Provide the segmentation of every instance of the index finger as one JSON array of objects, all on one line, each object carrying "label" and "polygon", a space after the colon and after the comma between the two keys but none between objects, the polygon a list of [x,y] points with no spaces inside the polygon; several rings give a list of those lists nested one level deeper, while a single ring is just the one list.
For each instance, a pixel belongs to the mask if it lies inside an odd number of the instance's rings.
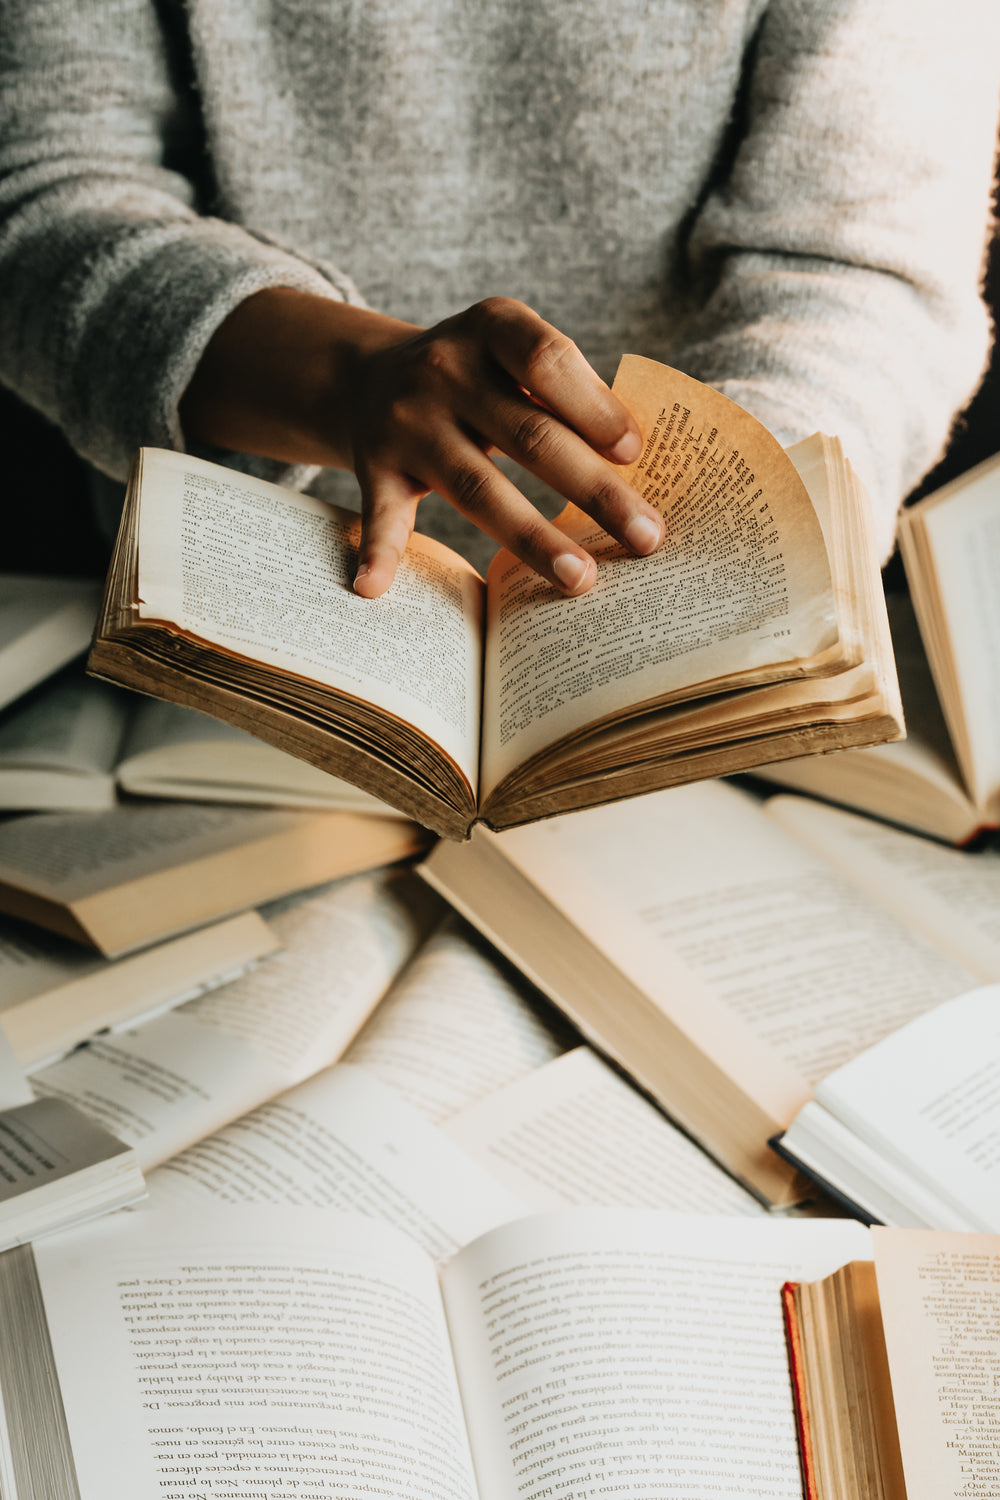
[{"label": "index finger", "polygon": [[574,342],[524,304],[513,299],[492,298],[479,305],[487,346],[495,359],[521,387],[545,405],[605,457],[616,464],[630,463],[640,455],[642,445],[638,427],[633,417],[594,370]]}]

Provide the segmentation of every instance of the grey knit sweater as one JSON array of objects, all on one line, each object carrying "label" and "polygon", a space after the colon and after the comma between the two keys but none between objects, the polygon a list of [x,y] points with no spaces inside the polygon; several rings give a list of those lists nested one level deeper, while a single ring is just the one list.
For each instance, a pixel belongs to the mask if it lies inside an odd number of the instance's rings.
[{"label": "grey knit sweater", "polygon": [[[279,284],[353,300],[426,325],[493,292],[520,297],[574,338],[606,377],[625,349],[663,358],[719,386],[788,442],[819,428],[839,435],[872,494],[881,549],[889,551],[899,499],[940,452],[954,412],[976,384],[987,352],[987,321],[976,292],[986,224],[1000,67],[1000,4],[993,0],[850,0],[191,0],[1,0],[0,18],[0,378],[60,424],[80,452],[105,474],[121,478],[138,443],[183,446],[176,405],[214,328],[243,297]],[[314,473],[226,456],[270,476],[305,484]],[[462,530],[424,503],[425,524],[454,537]]]}]

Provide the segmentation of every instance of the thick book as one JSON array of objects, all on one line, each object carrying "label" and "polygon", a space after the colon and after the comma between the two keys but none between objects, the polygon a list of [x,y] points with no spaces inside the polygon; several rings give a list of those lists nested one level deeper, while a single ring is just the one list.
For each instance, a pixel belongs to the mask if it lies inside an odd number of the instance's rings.
[{"label": "thick book", "polygon": [[818,435],[786,453],[758,422],[714,390],[649,360],[627,356],[614,385],[646,437],[643,454],[624,474],[666,518],[667,541],[653,557],[632,558],[585,515],[570,506],[558,524],[598,559],[598,582],[586,596],[566,598],[506,552],[498,554],[485,581],[455,553],[426,537],[413,536],[391,590],[376,601],[359,599],[351,588],[361,523],[356,515],[175,453],[143,449],[135,461],[89,666],[96,675],[211,713],[360,787],[444,836],[464,839],[478,819],[497,829],[817,749],[884,742],[901,736],[903,722],[867,501],[837,441]]},{"label": "thick book", "polygon": [[1000,1232],[1000,985],[989,985],[961,995],[913,1021],[826,1077],[777,1143],[784,1155],[868,1220],[896,1227]]},{"label": "thick book", "polygon": [[1000,1495],[1000,1448],[996,1436],[998,1380],[1000,1376],[1000,1237],[995,1235],[876,1229],[872,1233],[874,1260],[850,1263],[819,1282],[785,1286],[783,1296],[806,1500],[963,1500]]},{"label": "thick book", "polygon": [[890,619],[908,732],[906,741],[763,767],[757,774],[961,845],[1000,825],[1000,609],[997,605],[997,574],[1000,567],[1000,453],[920,501],[900,516],[899,535],[912,601],[890,600]]},{"label": "thick book", "polygon": [[0,708],[4,707],[88,649],[100,600],[100,585],[94,581],[69,578],[56,578],[0,573]]},{"label": "thick book", "polygon": [[1000,977],[1000,853],[960,851],[804,798],[777,796],[765,805],[730,784],[711,781],[496,834],[480,828],[466,844],[439,842],[420,873],[582,1030],[727,1168],[773,1203],[786,1202],[810,1189],[766,1144],[788,1126],[825,1076],[926,1010]]},{"label": "thick book", "polygon": [[410,821],[354,814],[136,801],[100,813],[28,814],[0,822],[0,910],[116,957],[274,898],[343,875],[404,859],[426,847],[426,835]]},{"label": "thick book", "polygon": [[796,1500],[800,1478],[779,1296],[783,1281],[816,1279],[869,1252],[867,1231],[855,1224],[717,1220],[640,1211],[567,1210],[502,1225],[471,1242],[437,1271],[431,1257],[399,1231],[355,1215],[315,1208],[228,1207],[182,1213],[154,1209],[96,1223],[0,1258],[0,1322],[11,1333],[0,1342],[0,1467],[6,1500],[163,1496],[290,1493],[446,1500],[542,1500],[555,1494],[683,1494],[687,1500],[744,1500],[755,1493]]},{"label": "thick book", "polygon": [[121,792],[146,797],[370,812],[375,815],[394,816],[393,810],[357,788],[226,723],[199,712],[116,688],[88,677],[72,666],[0,714],[0,810],[104,810],[114,806]]},{"label": "thick book", "polygon": [[8,919],[0,919],[0,1023],[20,1064],[28,1073],[65,1054],[98,1032],[134,1024],[156,1012],[180,1004],[232,980],[278,949],[278,938],[258,913],[252,910],[116,960],[109,960],[77,943]]}]

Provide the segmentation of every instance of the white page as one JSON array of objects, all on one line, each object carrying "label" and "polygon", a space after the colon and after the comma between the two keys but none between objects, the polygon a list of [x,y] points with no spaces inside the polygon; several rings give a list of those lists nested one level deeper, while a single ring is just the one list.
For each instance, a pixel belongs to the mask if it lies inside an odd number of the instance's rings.
[{"label": "white page", "polygon": [[816,1100],[897,1167],[902,1167],[953,1208],[974,1228],[1000,1231],[1000,985],[979,988],[934,1010],[866,1052],[823,1082],[816,1091]]},{"label": "white page", "polygon": [[1000,1494],[1000,1444],[997,1440],[997,1392],[1000,1388],[1000,1238],[988,1236],[874,1229],[872,1235],[879,1295],[899,1437],[907,1500],[983,1500]]},{"label": "white page", "polygon": [[402,1230],[438,1262],[488,1229],[528,1212],[528,1206],[383,1084],[360,1069],[339,1064],[265,1104],[162,1165],[147,1179],[152,1204],[257,1203],[275,1206],[310,1205],[358,1212]]},{"label": "white page", "polygon": [[0,773],[23,767],[43,768],[82,776],[111,777],[131,703],[128,694],[75,671],[61,675],[0,717]]},{"label": "white page", "polygon": [[569,1210],[505,1227],[474,1243],[444,1269],[442,1286],[465,1404],[481,1500],[535,1500],[561,1493],[583,1500],[619,1493],[657,1500],[747,1500],[751,1496],[801,1500],[801,1484],[779,1292],[784,1280],[822,1277],[849,1260],[870,1256],[869,1234],[857,1224],[715,1220],[634,1210]]},{"label": "white page", "polygon": [[4,706],[86,650],[92,635],[101,595],[101,585],[94,580],[2,573],[0,577],[0,707]]},{"label": "white page", "polygon": [[31,1102],[34,1096],[23,1070],[3,1029],[0,1024],[0,1110]]},{"label": "white page", "polygon": [[475,795],[478,776],[483,583],[469,564],[441,544],[418,534],[411,538],[390,591],[376,600],[361,599],[350,584],[360,535],[359,517],[312,498],[175,453],[143,450],[143,502],[139,519],[139,619],[164,620],[195,636],[278,669],[321,683],[387,710],[428,736],[460,767]]},{"label": "white page", "polygon": [[838,868],[859,887],[981,980],[1000,980],[1000,849],[989,846],[975,852],[955,849],[854,814],[800,798],[775,797],[766,804],[770,815]]},{"label": "white page", "polygon": [[454,1116],[445,1127],[449,1135],[486,1168],[537,1209],[564,1206],[624,1206],[744,1215],[763,1214],[766,1210],[592,1051],[581,1046],[539,1068]]},{"label": "white page", "polygon": [[478,941],[453,919],[438,930],[399,978],[344,1057],[383,1079],[431,1121],[440,1121],[562,1052],[564,1043],[527,1002],[528,987],[509,977]]},{"label": "white page", "polygon": [[475,1500],[461,1411],[433,1267],[416,1246],[383,1225],[318,1209],[201,1208],[189,1216],[136,1212],[36,1247],[36,1259],[82,1500],[185,1496],[335,1494],[339,1500],[369,1500],[372,1494]]},{"label": "white page", "polygon": [[7,918],[0,918],[0,1013],[53,988],[67,984],[108,967],[108,960],[74,942]]},{"label": "white page", "polygon": [[682,1022],[693,1036],[706,1035],[714,1051],[729,1046],[729,1070],[739,1078],[753,1049],[778,1059],[809,1084],[924,1010],[969,988],[974,978],[861,893],[826,861],[774,824],[749,796],[722,782],[704,782],[506,832],[497,839],[504,852],[646,992],[675,1008],[683,1000],[685,971],[707,986],[719,1003],[713,1015],[703,1001],[689,1007]]},{"label": "white page", "polygon": [[263,966],[181,1008],[183,1014],[194,1016],[200,1024],[239,1038],[280,1067],[288,1083],[303,1079],[338,1059],[396,975],[416,949],[424,934],[427,904],[418,884],[407,876],[384,870],[340,881],[311,896],[268,909],[268,921],[284,949]]},{"label": "white page", "polygon": [[149,1169],[288,1087],[292,1080],[285,1071],[238,1038],[204,1027],[191,1017],[173,1012],[107,1037],[100,1036],[30,1078],[37,1095],[58,1098],[72,1104],[134,1148],[143,1171]]}]

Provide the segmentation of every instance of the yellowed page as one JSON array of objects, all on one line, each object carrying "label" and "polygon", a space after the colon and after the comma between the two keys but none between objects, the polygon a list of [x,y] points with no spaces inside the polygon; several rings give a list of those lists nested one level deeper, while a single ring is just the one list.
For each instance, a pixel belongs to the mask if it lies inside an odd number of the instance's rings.
[{"label": "yellowed page", "polygon": [[735,1077],[769,1078],[775,1099],[790,1103],[789,1119],[821,1077],[920,1012],[969,988],[975,979],[869,899],[817,854],[775,826],[753,799],[723,782],[707,782],[548,821],[495,836],[504,852],[629,978],[661,1003]]},{"label": "yellowed page", "polygon": [[837,626],[829,562],[819,520],[795,468],[774,439],[747,413],[713,390],[650,360],[626,355],[613,388],[635,415],[646,441],[641,459],[623,473],[665,517],[668,538],[660,552],[644,560],[630,557],[582,512],[565,511],[560,524],[598,559],[598,583],[576,600],[561,598],[525,566],[502,552],[490,568],[484,703],[483,797],[522,761],[575,729],[631,706],[739,673],[761,670],[816,655],[837,642]]},{"label": "yellowed page", "polygon": [[139,619],[165,621],[200,639],[279,670],[307,678],[369,703],[409,723],[438,745],[458,765],[475,793],[478,778],[483,596],[482,579],[460,557],[433,540],[414,535],[389,593],[374,601],[355,596],[350,583],[359,537],[359,518],[314,499],[177,454],[144,449],[139,527]]},{"label": "yellowed page", "polygon": [[775,797],[767,805],[770,816],[821,855],[864,892],[978,979],[1000,981],[1000,848],[987,846],[975,852],[958,850],[854,814],[800,798]]},{"label": "yellowed page", "polygon": [[997,1393],[1000,1388],[1000,1236],[875,1228],[872,1232],[876,1272],[908,1500],[963,1500],[1000,1495],[1000,1443],[997,1439]]}]

